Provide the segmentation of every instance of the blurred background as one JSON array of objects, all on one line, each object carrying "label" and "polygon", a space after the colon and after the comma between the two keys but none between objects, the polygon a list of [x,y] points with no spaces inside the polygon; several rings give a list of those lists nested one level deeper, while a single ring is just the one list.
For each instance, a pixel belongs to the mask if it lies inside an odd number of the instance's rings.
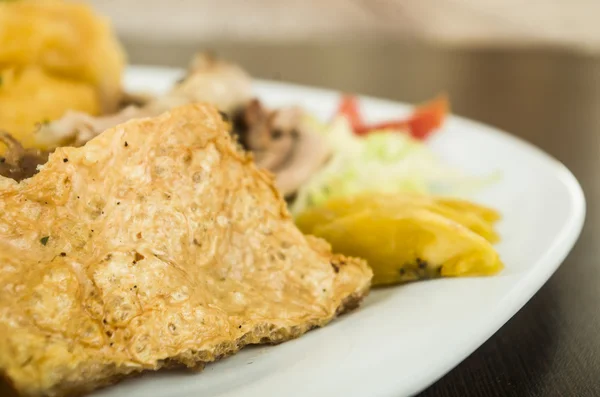
[{"label": "blurred background", "polygon": [[600,0],[536,0],[532,1],[514,0],[255,0],[244,1],[178,0],[173,1],[151,0],[92,0],[93,7],[111,18],[121,37],[133,39],[141,38],[166,41],[194,40],[207,42],[222,41],[283,42],[353,40],[382,40],[413,39],[458,46],[554,46],[594,52],[600,48],[600,24],[596,21],[600,15]]}]

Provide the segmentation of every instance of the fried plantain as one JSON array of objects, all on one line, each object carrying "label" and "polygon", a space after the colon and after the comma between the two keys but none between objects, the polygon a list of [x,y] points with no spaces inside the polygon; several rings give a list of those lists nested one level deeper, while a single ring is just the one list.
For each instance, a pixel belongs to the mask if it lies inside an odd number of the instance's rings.
[{"label": "fried plantain", "polygon": [[394,195],[370,193],[354,197],[333,199],[321,206],[312,208],[299,215],[295,221],[303,232],[321,237],[331,242],[334,252],[365,258],[374,271],[373,285],[391,284],[445,276],[470,276],[495,274],[504,267],[491,243],[499,240],[493,224],[499,219],[498,213],[488,208],[462,200],[430,197],[425,195],[401,194]]}]

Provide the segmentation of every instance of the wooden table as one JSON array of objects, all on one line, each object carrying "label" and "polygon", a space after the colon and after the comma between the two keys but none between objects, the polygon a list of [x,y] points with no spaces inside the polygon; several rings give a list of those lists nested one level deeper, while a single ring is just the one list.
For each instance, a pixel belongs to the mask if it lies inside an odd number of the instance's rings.
[{"label": "wooden table", "polygon": [[[548,49],[542,50],[448,50],[402,43],[302,45],[237,45],[213,43],[210,47],[224,56],[243,65],[256,77],[288,81],[337,89],[410,102],[426,100],[442,90],[448,93],[455,113],[499,127],[543,148],[571,169],[583,186],[588,204],[586,224],[582,236],[571,254],[551,279],[524,308],[480,348],[456,368],[424,392],[422,396],[600,396],[600,206],[596,204],[600,199],[600,58]],[[131,63],[185,66],[195,50],[208,48],[197,43],[151,44],[125,40]]]}]

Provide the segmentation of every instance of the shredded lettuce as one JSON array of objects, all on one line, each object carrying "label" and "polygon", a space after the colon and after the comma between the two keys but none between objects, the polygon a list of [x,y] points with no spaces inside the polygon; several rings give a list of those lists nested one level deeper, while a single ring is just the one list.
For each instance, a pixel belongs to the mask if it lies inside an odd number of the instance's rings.
[{"label": "shredded lettuce", "polygon": [[351,195],[369,191],[390,193],[403,192],[412,192],[448,195],[466,195],[490,183],[494,178],[468,176],[441,163],[433,153],[422,143],[406,134],[395,131],[374,131],[365,136],[358,136],[354,134],[348,121],[343,117],[338,117],[328,126],[318,125],[318,121],[310,120],[315,130],[324,135],[333,150],[332,156],[325,166],[314,175],[299,190],[290,211],[295,215],[313,206],[318,205],[331,198]]}]

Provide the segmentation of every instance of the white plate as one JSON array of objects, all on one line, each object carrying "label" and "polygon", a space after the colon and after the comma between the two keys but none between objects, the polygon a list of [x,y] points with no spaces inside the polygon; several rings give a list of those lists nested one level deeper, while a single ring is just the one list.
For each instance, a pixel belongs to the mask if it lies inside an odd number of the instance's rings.
[{"label": "white plate", "polygon": [[[442,130],[430,142],[431,147],[450,164],[474,173],[502,172],[503,180],[476,198],[500,210],[504,216],[499,228],[504,240],[497,246],[507,268],[497,277],[437,280],[373,291],[360,309],[298,339],[276,346],[247,348],[238,354],[208,366],[203,373],[162,372],[142,376],[98,392],[97,396],[109,397],[266,396],[391,396],[412,395],[433,383],[476,349],[520,309],[547,280],[560,264],[575,243],[584,222],[585,204],[583,193],[575,178],[564,166],[533,146],[493,128],[457,117],[451,117]],[[269,105],[299,104],[323,119],[330,117],[340,96],[335,92],[270,82],[256,82],[256,94]],[[129,69],[126,82],[130,89],[160,92],[168,88],[181,74],[176,69],[136,68]],[[410,106],[364,97],[362,104],[367,116],[373,119],[397,116],[409,112]]]}]

